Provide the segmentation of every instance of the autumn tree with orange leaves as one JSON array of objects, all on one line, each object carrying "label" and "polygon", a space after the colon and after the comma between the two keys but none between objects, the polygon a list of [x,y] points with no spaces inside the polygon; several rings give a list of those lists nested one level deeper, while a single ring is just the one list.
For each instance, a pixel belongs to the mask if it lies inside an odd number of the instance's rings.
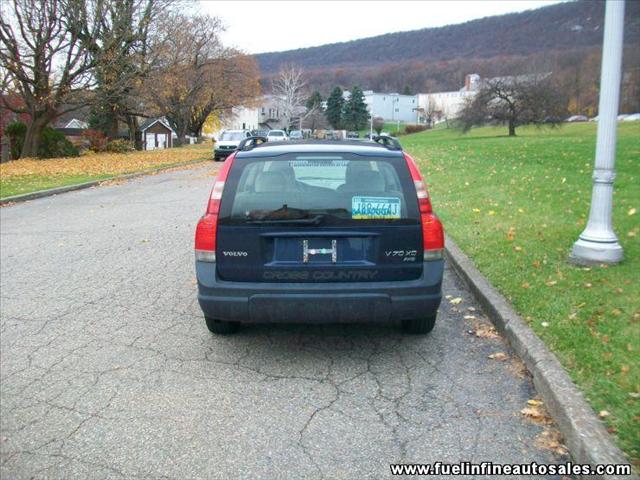
[{"label": "autumn tree with orange leaves", "polygon": [[225,111],[236,105],[251,104],[259,93],[258,68],[253,58],[223,46],[219,36],[223,28],[219,18],[203,15],[189,16],[179,13],[172,13],[162,20],[153,47],[158,60],[156,68],[150,73],[141,88],[142,96],[146,104],[159,115],[166,117],[177,134],[177,145],[183,143],[187,134],[199,135],[208,116],[212,113]]}]

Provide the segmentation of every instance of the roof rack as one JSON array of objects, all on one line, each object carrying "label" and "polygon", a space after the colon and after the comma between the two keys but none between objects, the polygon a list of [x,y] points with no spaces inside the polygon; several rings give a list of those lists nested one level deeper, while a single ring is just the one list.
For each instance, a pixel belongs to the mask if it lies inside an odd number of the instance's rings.
[{"label": "roof rack", "polygon": [[237,151],[248,151],[259,145],[268,141],[267,137],[259,136],[252,136],[244,139],[238,144]]},{"label": "roof rack", "polygon": [[399,141],[396,139],[387,135],[378,135],[371,137],[374,142],[379,144],[390,150],[402,150],[402,147]]}]

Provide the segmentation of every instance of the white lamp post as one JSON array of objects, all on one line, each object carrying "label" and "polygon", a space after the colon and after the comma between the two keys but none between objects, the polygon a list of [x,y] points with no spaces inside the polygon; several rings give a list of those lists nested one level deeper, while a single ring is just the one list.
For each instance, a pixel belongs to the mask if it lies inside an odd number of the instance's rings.
[{"label": "white lamp post", "polygon": [[625,2],[621,0],[607,0],[606,4],[599,104],[595,165],[593,176],[592,200],[588,222],[585,229],[574,244],[569,260],[579,264],[618,263],[623,259],[623,250],[613,230],[612,223],[612,205],[613,183],[615,176],[615,155],[620,86]]}]

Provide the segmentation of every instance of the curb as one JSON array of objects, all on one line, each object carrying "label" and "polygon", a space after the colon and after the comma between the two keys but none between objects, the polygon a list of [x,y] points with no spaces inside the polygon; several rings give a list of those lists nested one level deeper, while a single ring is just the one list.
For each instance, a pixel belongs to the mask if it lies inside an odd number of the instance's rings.
[{"label": "curb", "polygon": [[126,180],[150,174],[159,172],[173,168],[187,166],[207,161],[207,157],[200,159],[159,167],[137,172],[109,177],[98,180],[49,189],[23,194],[6,197],[0,199],[0,205],[12,203],[18,203],[26,201],[78,190],[94,187],[104,182],[116,180]]},{"label": "curb", "polygon": [[[535,388],[544,401],[549,412],[557,423],[574,462],[582,464],[598,465],[630,464],[622,451],[616,446],[605,428],[556,357],[513,309],[508,302],[477,269],[473,263],[447,235],[446,240],[446,258],[457,274],[469,287],[498,331],[505,337],[532,375]],[[633,474],[629,476],[604,475],[581,477],[583,478],[640,480],[638,476]]]}]

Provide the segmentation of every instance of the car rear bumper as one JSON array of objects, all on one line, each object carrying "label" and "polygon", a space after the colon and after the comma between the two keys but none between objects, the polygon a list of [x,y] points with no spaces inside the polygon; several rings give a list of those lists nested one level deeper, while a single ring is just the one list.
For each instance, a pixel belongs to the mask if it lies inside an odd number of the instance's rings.
[{"label": "car rear bumper", "polygon": [[435,314],[441,301],[441,291],[444,261],[426,262],[422,277],[414,280],[389,282],[279,283],[230,282],[217,279],[215,263],[195,262],[198,282],[198,300],[205,316],[221,320],[248,323],[322,323],[385,322],[419,318]]},{"label": "car rear bumper", "polygon": [[214,156],[217,158],[225,158],[235,152],[235,148],[234,150],[224,149],[226,150],[221,150],[215,149],[214,152]]}]

